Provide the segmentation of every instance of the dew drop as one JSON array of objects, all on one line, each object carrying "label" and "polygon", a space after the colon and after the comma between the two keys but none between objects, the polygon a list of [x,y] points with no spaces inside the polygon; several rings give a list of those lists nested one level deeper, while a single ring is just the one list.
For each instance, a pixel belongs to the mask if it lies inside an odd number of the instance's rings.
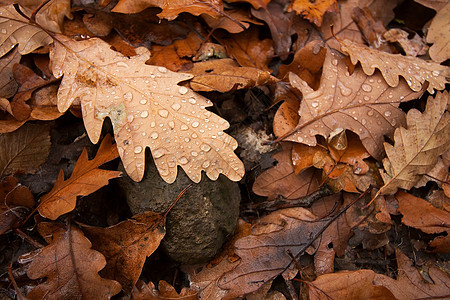
[{"label": "dew drop", "polygon": [[181,125],[181,130],[186,131],[184,130],[188,130],[188,126],[184,124]]},{"label": "dew drop", "polygon": [[344,85],[340,82],[338,82],[338,85],[340,92],[343,96],[347,96],[351,95],[352,91],[353,90],[349,88]]},{"label": "dew drop", "polygon": [[156,132],[152,132],[150,136],[151,136],[152,139],[157,139],[158,137],[158,133]]},{"label": "dew drop", "polygon": [[368,116],[373,116],[374,114],[373,110],[369,110],[367,113]]},{"label": "dew drop", "polygon": [[192,150],[191,155],[195,157],[198,156],[198,152],[194,151],[193,152]]},{"label": "dew drop", "polygon": [[184,141],[188,143],[190,140],[187,136],[184,140]]},{"label": "dew drop", "polygon": [[178,111],[181,107],[182,106],[178,103],[174,103],[173,105],[172,103],[172,107],[171,105],[172,109],[174,109],[176,111]]},{"label": "dew drop", "polygon": [[370,99],[368,96],[364,96],[364,100],[367,101],[371,100]]},{"label": "dew drop", "polygon": [[195,128],[199,126],[199,122],[195,121],[190,125],[193,125],[191,126]]},{"label": "dew drop", "polygon": [[360,167],[357,167],[354,171],[354,173],[358,175],[359,174],[363,171],[362,170]]},{"label": "dew drop", "polygon": [[367,123],[366,119],[363,118],[361,121],[361,124],[364,125]]},{"label": "dew drop", "polygon": [[173,129],[175,127],[175,123],[172,121],[171,121],[168,123],[169,127]]},{"label": "dew drop", "polygon": [[188,92],[188,88],[187,88],[183,86],[179,88],[179,93],[183,95],[187,93]]},{"label": "dew drop", "polygon": [[124,94],[123,97],[124,100],[128,101],[132,100],[133,96],[134,95],[130,92],[128,92]]},{"label": "dew drop", "polygon": [[146,111],[144,111],[139,115],[143,118],[146,118],[148,115],[148,111],[144,110]]},{"label": "dew drop", "polygon": [[141,146],[138,146],[134,148],[134,153],[139,154],[137,153],[141,153],[143,149],[142,148]]},{"label": "dew drop", "polygon": [[210,151],[211,147],[210,146],[206,144],[202,144],[200,148],[202,150],[206,152]]},{"label": "dew drop", "polygon": [[158,111],[158,113],[161,117],[166,118],[168,117],[168,111],[164,109],[162,109]]},{"label": "dew drop", "polygon": [[166,73],[167,71],[168,70],[164,67],[160,66],[158,67],[158,71],[162,73]]},{"label": "dew drop", "polygon": [[311,106],[315,108],[318,107],[319,103],[317,102],[313,102],[312,101]]},{"label": "dew drop", "polygon": [[179,163],[184,165],[184,164],[188,163],[188,159],[186,157],[182,157],[179,159]]},{"label": "dew drop", "polygon": [[194,132],[191,136],[193,137],[191,138],[196,138],[199,136],[195,133]]},{"label": "dew drop", "polygon": [[303,139],[300,135],[297,139],[298,142],[303,142]]},{"label": "dew drop", "polygon": [[165,154],[165,150],[160,148],[152,152],[153,153],[153,157],[155,158],[159,158],[161,157]]},{"label": "dew drop", "polygon": [[140,104],[145,105],[147,102],[147,100],[145,99],[141,99],[140,102]]},{"label": "dew drop", "polygon": [[194,104],[196,103],[196,100],[194,98],[190,98],[188,99],[189,103]]},{"label": "dew drop", "polygon": [[371,86],[367,84],[363,84],[362,87],[362,89],[366,92],[370,92],[372,91],[372,87]]},{"label": "dew drop", "polygon": [[124,67],[124,68],[128,68],[128,65],[124,62],[119,61],[118,63],[117,61],[117,66]]},{"label": "dew drop", "polygon": [[383,114],[387,117],[389,117],[391,115],[391,111],[387,111]]},{"label": "dew drop", "polygon": [[1,31],[2,34],[7,34],[7,30],[4,28],[2,28]]},{"label": "dew drop", "polygon": [[128,122],[131,123],[133,121],[134,117],[133,115],[128,115],[127,118]]},{"label": "dew drop", "polygon": [[151,122],[150,126],[153,127],[157,126],[156,125],[156,123],[155,122]]},{"label": "dew drop", "polygon": [[203,162],[202,165],[203,168],[208,168],[210,166],[210,162],[207,160]]},{"label": "dew drop", "polygon": [[331,63],[335,66],[337,66],[338,63],[337,59],[333,59]]},{"label": "dew drop", "polygon": [[432,70],[432,75],[436,77],[440,75],[440,72],[436,70],[434,70],[433,72]]}]

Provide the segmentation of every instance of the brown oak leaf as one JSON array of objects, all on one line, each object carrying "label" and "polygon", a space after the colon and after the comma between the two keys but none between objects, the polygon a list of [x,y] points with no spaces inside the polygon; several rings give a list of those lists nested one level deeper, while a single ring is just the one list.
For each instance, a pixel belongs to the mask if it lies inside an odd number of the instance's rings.
[{"label": "brown oak leaf", "polygon": [[12,70],[14,65],[20,62],[21,56],[16,48],[0,59],[0,97],[7,98],[14,96],[15,92],[17,91],[18,85],[14,79]]},{"label": "brown oak leaf", "polygon": [[77,162],[70,178],[64,181],[64,173],[61,169],[55,184],[51,191],[43,196],[39,205],[38,210],[41,215],[47,218],[54,220],[60,216],[71,211],[75,208],[77,196],[85,196],[90,194],[102,187],[108,184],[109,180],[120,176],[122,172],[99,169],[99,166],[118,157],[116,145],[112,143],[111,135],[107,135],[103,140],[94,159],[88,161],[88,155],[85,148],[77,161]]},{"label": "brown oak leaf", "polygon": [[174,287],[165,281],[160,279],[157,290],[155,286],[151,281],[147,284],[141,281],[138,282],[133,290],[133,299],[138,300],[171,300],[176,299],[193,300],[197,300],[198,296],[196,291],[187,288],[183,288],[178,294]]},{"label": "brown oak leaf", "polygon": [[41,235],[51,236],[51,240],[50,245],[46,246],[38,255],[34,257],[27,271],[28,277],[35,279],[46,277],[46,281],[40,284],[27,294],[27,298],[32,300],[37,299],[109,299],[114,295],[120,292],[121,287],[118,282],[100,277],[98,273],[106,264],[104,256],[100,253],[92,249],[90,241],[85,237],[80,229],[70,225],[65,228],[55,223],[40,223],[39,230]]},{"label": "brown oak leaf", "polygon": [[296,0],[291,2],[289,9],[290,11],[294,11],[298,14],[302,15],[311,22],[320,27],[322,23],[323,15],[327,12],[331,12],[335,11],[337,7],[336,0],[308,1],[310,0]]},{"label": "brown oak leaf", "polygon": [[450,58],[450,36],[449,32],[450,26],[450,22],[448,17],[450,13],[450,3],[447,3],[446,6],[439,10],[437,14],[433,19],[429,28],[428,33],[426,38],[428,43],[433,43],[429,50],[429,54],[432,59],[433,60],[440,63]]}]

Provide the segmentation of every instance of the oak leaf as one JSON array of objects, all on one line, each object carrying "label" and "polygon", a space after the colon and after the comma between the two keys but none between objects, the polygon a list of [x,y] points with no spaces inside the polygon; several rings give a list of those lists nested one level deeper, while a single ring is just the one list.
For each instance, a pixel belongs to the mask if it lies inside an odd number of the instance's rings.
[{"label": "oak leaf", "polygon": [[450,75],[450,69],[437,63],[431,62],[427,62],[418,58],[410,56],[405,56],[398,54],[393,54],[370,48],[364,45],[360,45],[350,41],[346,40],[341,42],[341,50],[349,54],[353,64],[356,65],[359,61],[365,73],[370,76],[374,73],[375,69],[379,69],[389,86],[396,87],[399,83],[399,76],[403,76],[411,89],[417,92],[421,90],[425,82],[429,83],[427,90],[431,93],[435,92],[434,89],[441,90],[445,89],[445,84],[448,82],[446,78]]},{"label": "oak leaf", "polygon": [[232,180],[237,181],[241,179],[244,173],[244,165],[232,151],[237,148],[237,141],[221,131],[229,127],[228,122],[204,108],[212,105],[211,101],[195,93],[186,87],[177,85],[181,81],[192,79],[192,75],[172,72],[163,67],[150,66],[145,64],[149,57],[149,51],[143,48],[137,48],[138,55],[128,58],[110,49],[109,45],[97,38],[81,41],[75,41],[63,36],[58,36],[58,41],[50,51],[52,73],[58,78],[64,74],[58,93],[58,109],[65,112],[78,96],[81,100],[84,123],[91,141],[96,143],[99,138],[104,118],[109,117],[114,128],[119,154],[130,177],[136,181],[141,180],[144,174],[145,148],[150,147],[156,165],[160,174],[165,181],[171,183],[175,180],[177,173],[177,166],[180,165],[194,182],[199,182],[201,178],[201,171],[205,170],[208,177],[214,180],[222,173]]},{"label": "oak leaf", "polygon": [[17,49],[14,49],[0,59],[0,97],[8,98],[14,96],[15,92],[17,91],[18,85],[14,79],[12,70],[14,65],[15,64],[19,63],[20,59],[21,59],[21,55],[19,54]]},{"label": "oak leaf", "polygon": [[251,24],[263,25],[262,23],[251,18],[250,17],[248,12],[244,10],[240,9],[235,9],[231,10],[227,10],[224,15],[216,18],[206,14],[201,15],[203,19],[207,23],[209,27],[214,28],[221,28],[226,30],[230,33],[239,33],[245,31],[247,31]]},{"label": "oak leaf", "polygon": [[44,217],[54,220],[60,216],[71,211],[75,208],[77,196],[86,196],[107,185],[109,180],[120,176],[122,172],[99,169],[99,166],[118,157],[116,145],[112,144],[111,136],[107,135],[103,140],[94,159],[88,161],[88,155],[85,148],[77,161],[70,178],[64,181],[64,172],[60,170],[58,177],[51,191],[43,196],[38,207],[39,213]]},{"label": "oak leaf", "polygon": [[179,0],[175,1],[157,0],[120,0],[111,12],[124,13],[138,13],[149,7],[160,7],[163,11],[157,15],[158,17],[170,20],[177,18],[178,14],[186,12],[197,16],[204,13],[213,16],[219,16],[223,11],[223,5],[222,0],[211,0],[206,2],[201,0]]},{"label": "oak leaf", "polygon": [[290,74],[289,78],[292,86],[300,90],[304,97],[300,105],[299,111],[300,119],[295,132],[283,139],[313,146],[317,143],[315,135],[321,135],[326,137],[333,131],[339,128],[348,129],[359,135],[361,141],[369,153],[376,158],[381,158],[383,152],[382,145],[385,135],[391,136],[396,126],[404,123],[404,112],[398,108],[399,103],[419,97],[423,93],[411,91],[405,81],[400,81],[399,85],[395,88],[388,86],[379,72],[369,77],[358,67],[351,76],[344,62],[333,50],[327,50],[320,87],[316,92],[306,84],[307,83],[294,74]]},{"label": "oak leaf", "polygon": [[190,82],[191,88],[196,91],[216,91],[224,93],[233,90],[253,87],[273,83],[277,80],[276,78],[271,76],[269,72],[263,71],[256,68],[248,67],[239,67],[232,59],[221,59],[219,60],[210,60],[208,61],[195,63],[193,68],[189,72],[195,76]]},{"label": "oak leaf", "polygon": [[72,19],[73,17],[71,13],[71,0],[50,0],[40,8],[35,15],[35,19],[38,24],[44,28],[50,31],[58,33],[62,33],[64,18],[66,17]]},{"label": "oak leaf", "polygon": [[[13,5],[0,7],[0,57],[1,57],[10,51],[16,45],[18,45],[18,52],[22,55],[27,54],[42,46],[51,44],[53,40],[46,32],[35,26],[29,24],[28,20],[17,12]],[[21,8],[22,11],[27,15],[31,15],[31,11]]]},{"label": "oak leaf", "polygon": [[441,63],[450,58],[450,33],[449,35],[450,25],[449,17],[450,11],[450,3],[447,3],[445,7],[438,11],[437,15],[433,18],[426,37],[428,43],[433,43],[429,50],[429,54],[432,60]]},{"label": "oak leaf", "polygon": [[123,289],[129,292],[136,283],[141,273],[146,258],[152,254],[158,247],[162,239],[165,235],[165,215],[148,211],[133,216],[132,219],[127,220],[106,228],[84,225],[82,225],[82,229],[87,237],[91,240],[94,249],[100,252],[106,257],[107,263],[106,268],[100,272],[106,278],[113,279],[121,283]]},{"label": "oak leaf", "polygon": [[291,2],[289,9],[290,11],[294,11],[298,14],[300,14],[311,22],[320,27],[322,23],[323,15],[327,12],[332,12],[336,10],[337,5],[335,0],[328,0],[314,1],[312,2],[308,0],[296,0]]},{"label": "oak leaf", "polygon": [[19,171],[30,172],[34,172],[46,160],[50,150],[50,140],[49,127],[44,125],[28,124],[14,132],[5,134],[0,134],[0,177]]},{"label": "oak leaf", "polygon": [[133,299],[138,300],[171,300],[176,299],[195,300],[199,299],[196,291],[187,288],[183,288],[178,294],[174,287],[165,281],[160,279],[157,290],[155,286],[151,281],[147,285],[141,281],[137,283],[135,288],[133,290]]},{"label": "oak leaf", "polygon": [[27,294],[27,299],[109,299],[114,295],[120,292],[121,288],[119,283],[115,281],[102,278],[97,274],[106,264],[104,256],[100,253],[92,249],[89,240],[85,237],[80,229],[70,225],[66,229],[55,223],[40,223],[39,230],[42,235],[52,235],[51,244],[47,246],[32,260],[27,272],[29,278],[34,279],[46,277],[46,281],[34,288],[31,292]]},{"label": "oak leaf", "polygon": [[426,108],[423,114],[415,109],[411,109],[407,115],[407,128],[401,127],[395,130],[394,137],[395,145],[384,143],[387,157],[383,161],[384,168],[385,172],[380,172],[385,183],[377,194],[394,194],[399,187],[408,190],[414,186],[421,178],[425,174],[433,168],[436,163],[439,156],[448,150],[449,145],[450,131],[450,115],[446,110],[449,97],[449,92],[437,93],[435,100],[430,96],[428,99]]}]

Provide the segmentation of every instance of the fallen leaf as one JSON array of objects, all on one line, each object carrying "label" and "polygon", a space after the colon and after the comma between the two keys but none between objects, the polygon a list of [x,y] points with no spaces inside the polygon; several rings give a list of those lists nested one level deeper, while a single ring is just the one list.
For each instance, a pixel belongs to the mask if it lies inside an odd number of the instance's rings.
[{"label": "fallen leaf", "polygon": [[341,41],[341,50],[349,54],[353,64],[356,65],[359,61],[365,73],[370,76],[374,73],[375,69],[379,69],[389,86],[393,87],[397,87],[399,83],[399,76],[404,77],[410,88],[417,92],[421,90],[425,82],[429,83],[427,90],[433,94],[434,89],[441,90],[445,89],[445,84],[448,82],[446,78],[450,73],[450,69],[446,67],[433,62],[427,62],[421,59],[409,56],[405,56],[398,54],[392,54],[369,48],[366,46],[357,44],[347,40]]},{"label": "fallen leaf", "polygon": [[50,150],[50,142],[49,127],[44,125],[36,125],[28,124],[14,132],[0,135],[0,177],[20,171],[28,173],[34,172],[46,160]]},{"label": "fallen leaf", "polygon": [[172,72],[163,67],[150,66],[143,63],[150,57],[147,49],[138,48],[139,55],[128,58],[110,49],[108,44],[96,38],[78,42],[61,36],[57,40],[65,44],[56,43],[50,53],[53,74],[59,78],[64,74],[58,93],[58,109],[64,112],[78,96],[81,100],[84,123],[91,141],[96,143],[99,138],[104,118],[109,117],[114,128],[119,154],[130,177],[136,181],[141,180],[144,174],[145,148],[150,147],[159,173],[166,182],[172,183],[176,177],[178,164],[195,183],[201,180],[201,171],[205,170],[208,177],[214,180],[222,173],[232,180],[237,181],[241,179],[244,173],[244,165],[232,151],[237,148],[237,142],[222,131],[229,126],[228,122],[204,108],[212,105],[211,101],[195,93],[186,87],[176,85],[181,81],[191,79],[192,75]]},{"label": "fallen leaf", "polygon": [[336,0],[324,0],[318,1],[300,0],[291,1],[289,8],[289,11],[294,11],[298,14],[300,14],[313,23],[317,26],[320,27],[322,23],[323,15],[327,12],[332,12],[336,10],[337,6]]},{"label": "fallen leaf", "polygon": [[424,278],[414,266],[412,261],[398,249],[396,249],[396,253],[398,269],[397,281],[385,275],[377,274],[376,275],[372,282],[376,285],[385,287],[390,290],[395,297],[395,299],[402,300],[426,298],[448,298],[450,294],[449,292],[450,282],[450,276],[438,268],[433,266],[429,268],[428,273],[431,283],[423,279]]},{"label": "fallen leaf", "polygon": [[255,9],[263,8],[267,7],[267,4],[272,0],[224,0],[229,3],[244,2],[250,3]]},{"label": "fallen leaf", "polygon": [[439,10],[437,14],[433,19],[429,28],[428,33],[426,38],[428,43],[432,43],[433,44],[429,50],[429,54],[432,60],[441,63],[450,58],[450,36],[449,32],[450,28],[450,22],[448,17],[450,13],[450,3],[447,3],[446,6]]},{"label": "fallen leaf", "polygon": [[21,185],[17,179],[12,176],[4,177],[0,184],[0,235],[5,233],[17,227],[21,221],[25,219],[29,211],[35,204],[34,197],[28,187]]},{"label": "fallen leaf", "polygon": [[228,36],[230,37],[217,38],[226,49],[229,56],[234,58],[242,67],[252,67],[260,69],[264,71],[271,71],[268,66],[274,55],[273,41],[270,39],[259,40],[259,32],[256,27],[252,26],[247,30],[241,33]]},{"label": "fallen leaf", "polygon": [[152,254],[158,247],[162,239],[165,235],[165,215],[148,211],[133,216],[132,219],[127,220],[110,227],[106,228],[84,225],[82,225],[82,229],[85,234],[91,241],[94,249],[100,252],[106,257],[107,263],[105,269],[101,271],[101,275],[106,278],[113,279],[121,283],[122,287],[125,291],[130,292],[140,276],[146,258]]},{"label": "fallen leaf", "polygon": [[176,299],[197,300],[198,298],[197,292],[193,290],[187,288],[183,288],[180,293],[176,292],[175,288],[165,281],[164,280],[160,280],[158,285],[158,289],[156,289],[155,285],[150,281],[147,286],[145,283],[140,281],[133,290],[133,299],[138,300],[167,300]]},{"label": "fallen leaf", "polygon": [[189,72],[193,74],[194,76],[189,83],[191,88],[195,91],[216,91],[224,93],[233,90],[247,88],[274,83],[275,83],[277,79],[271,76],[269,72],[263,71],[256,68],[246,67],[240,67],[231,59],[222,59],[218,60],[213,60],[195,63],[193,67]]},{"label": "fallen leaf", "polygon": [[124,13],[138,13],[149,7],[160,7],[163,11],[157,15],[162,19],[174,20],[181,12],[186,12],[196,16],[203,14],[207,14],[213,16],[218,16],[223,13],[223,5],[221,0],[211,0],[206,2],[201,0],[163,1],[157,0],[120,0],[111,12]]},{"label": "fallen leaf", "polygon": [[[53,40],[46,32],[35,26],[29,24],[27,20],[16,11],[13,5],[9,5],[0,7],[0,53],[0,57],[1,57],[10,51],[16,44],[18,49],[19,54],[24,55],[29,53],[42,46],[51,44]],[[27,16],[31,15],[30,11],[24,8],[19,7]]]},{"label": "fallen leaf", "polygon": [[384,51],[392,54],[395,49],[388,44],[383,38],[383,35],[386,31],[386,29],[381,21],[377,19],[375,19],[370,9],[367,7],[359,8],[361,7],[355,7],[352,11],[352,18],[358,27],[364,38],[367,42],[370,47]]},{"label": "fallen leaf", "polygon": [[58,33],[62,33],[64,18],[66,17],[72,20],[71,7],[71,0],[50,0],[38,10],[35,16],[35,19],[38,24],[44,28],[50,31]]},{"label": "fallen leaf", "polygon": [[424,38],[420,37],[417,33],[409,40],[409,33],[403,30],[396,28],[392,28],[383,34],[384,39],[390,42],[400,44],[400,45],[407,56],[411,56],[415,57],[419,55],[424,55],[427,53],[428,47],[425,42]]},{"label": "fallen leaf", "polygon": [[46,281],[40,284],[27,294],[27,299],[41,299],[45,298],[52,299],[109,299],[114,295],[120,292],[121,288],[118,282],[102,278],[97,274],[106,264],[104,256],[100,253],[92,249],[89,241],[83,234],[80,229],[70,225],[65,228],[55,223],[40,223],[39,230],[43,235],[51,235],[52,239],[50,245],[46,246],[33,260],[29,266],[27,273],[31,279],[37,279],[46,277]]},{"label": "fallen leaf", "polygon": [[64,181],[64,172],[60,170],[58,177],[51,191],[43,196],[42,195],[38,210],[43,217],[55,220],[60,216],[71,211],[75,208],[77,196],[85,196],[90,194],[102,187],[108,184],[109,180],[120,176],[122,172],[99,169],[99,166],[118,157],[116,145],[112,144],[111,136],[107,135],[103,140],[94,159],[88,160],[87,150],[84,149],[77,162],[70,178]]},{"label": "fallen leaf", "polygon": [[450,131],[450,115],[446,110],[449,97],[449,92],[437,93],[435,100],[430,96],[427,101],[427,106],[423,114],[414,108],[407,112],[407,128],[401,127],[395,130],[394,137],[395,145],[384,143],[387,157],[383,160],[384,170],[381,175],[385,183],[380,189],[378,194],[394,194],[399,187],[407,190],[413,187],[421,178],[425,174],[434,167],[439,156],[447,151],[449,145]]},{"label": "fallen leaf", "polygon": [[273,129],[274,133],[277,137],[281,137],[288,133],[295,128],[298,123],[300,118],[298,114],[301,99],[303,98],[300,92],[296,89],[291,88],[290,84],[282,81],[281,81],[276,84],[274,104],[278,102],[283,101],[283,102],[278,109],[274,117],[273,124]]},{"label": "fallen leaf", "polygon": [[404,81],[400,81],[399,85],[395,88],[388,86],[384,81],[380,73],[376,73],[369,77],[359,68],[355,69],[354,73],[350,76],[344,61],[333,50],[328,50],[324,64],[320,88],[316,91],[310,88],[307,83],[294,74],[290,74],[289,78],[292,86],[301,91],[304,96],[299,109],[300,120],[294,133],[288,136],[284,140],[304,143],[310,146],[315,146],[317,142],[315,135],[321,135],[326,137],[333,131],[339,128],[348,129],[359,135],[362,144],[373,157],[381,159],[383,151],[382,145],[385,135],[391,136],[397,126],[404,123],[404,113],[398,107],[399,103],[419,97],[423,92],[412,92]]},{"label": "fallen leaf", "polygon": [[18,86],[17,82],[14,79],[12,70],[14,65],[20,62],[21,56],[16,48],[7,54],[0,59],[0,97],[7,98],[13,97],[17,90]]},{"label": "fallen leaf", "polygon": [[318,189],[319,185],[319,181],[317,177],[318,173],[312,167],[297,175],[295,173],[291,158],[292,145],[286,145],[282,151],[272,155],[278,161],[277,165],[267,170],[258,176],[253,185],[253,192],[259,195],[268,197],[268,200],[275,200],[278,195],[282,196],[286,199],[297,199],[310,194]]},{"label": "fallen leaf", "polygon": [[248,12],[244,10],[240,9],[235,9],[231,10],[228,10],[223,13],[225,14],[218,17],[213,17],[203,13],[202,17],[208,25],[210,27],[214,29],[219,28],[224,29],[230,33],[239,33],[244,31],[247,32],[247,30],[250,26],[250,24],[256,24],[261,25],[262,23],[251,18]]},{"label": "fallen leaf", "polygon": [[313,300],[344,299],[350,300],[369,299],[397,299],[386,287],[380,286],[375,286],[372,282],[376,275],[376,273],[371,270],[358,270],[356,271],[342,271],[337,273],[321,275],[315,280],[309,283],[309,299]]},{"label": "fallen leaf", "polygon": [[437,11],[440,11],[443,7],[444,9],[445,5],[449,2],[446,0],[414,0],[415,2],[420,3],[420,4],[433,9]]}]

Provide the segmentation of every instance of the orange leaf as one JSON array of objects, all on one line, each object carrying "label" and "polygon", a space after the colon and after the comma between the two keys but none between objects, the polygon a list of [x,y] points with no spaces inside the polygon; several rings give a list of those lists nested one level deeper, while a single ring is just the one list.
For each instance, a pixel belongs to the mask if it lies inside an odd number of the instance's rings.
[{"label": "orange leaf", "polygon": [[118,152],[115,144],[112,144],[111,136],[107,135],[102,142],[95,158],[89,161],[86,149],[84,149],[77,162],[70,178],[64,181],[64,174],[62,170],[60,172],[54,186],[51,191],[42,197],[38,209],[39,213],[45,217],[54,220],[60,216],[71,211],[75,208],[77,196],[85,196],[90,194],[102,187],[108,184],[109,179],[115,178],[120,176],[122,172],[116,171],[104,170],[97,168],[101,165],[118,157]]},{"label": "orange leaf", "polygon": [[165,281],[161,280],[158,285],[158,289],[156,289],[155,285],[150,281],[147,286],[142,280],[138,282],[132,294],[134,300],[169,300],[176,299],[193,300],[197,300],[198,298],[197,292],[193,290],[187,288],[183,288],[179,294],[176,292],[175,288]]},{"label": "orange leaf", "polygon": [[289,11],[294,11],[298,14],[302,15],[311,22],[320,27],[322,22],[323,15],[327,12],[332,12],[336,10],[336,0],[320,0],[316,1],[304,0],[296,0],[292,1],[289,7]]}]

